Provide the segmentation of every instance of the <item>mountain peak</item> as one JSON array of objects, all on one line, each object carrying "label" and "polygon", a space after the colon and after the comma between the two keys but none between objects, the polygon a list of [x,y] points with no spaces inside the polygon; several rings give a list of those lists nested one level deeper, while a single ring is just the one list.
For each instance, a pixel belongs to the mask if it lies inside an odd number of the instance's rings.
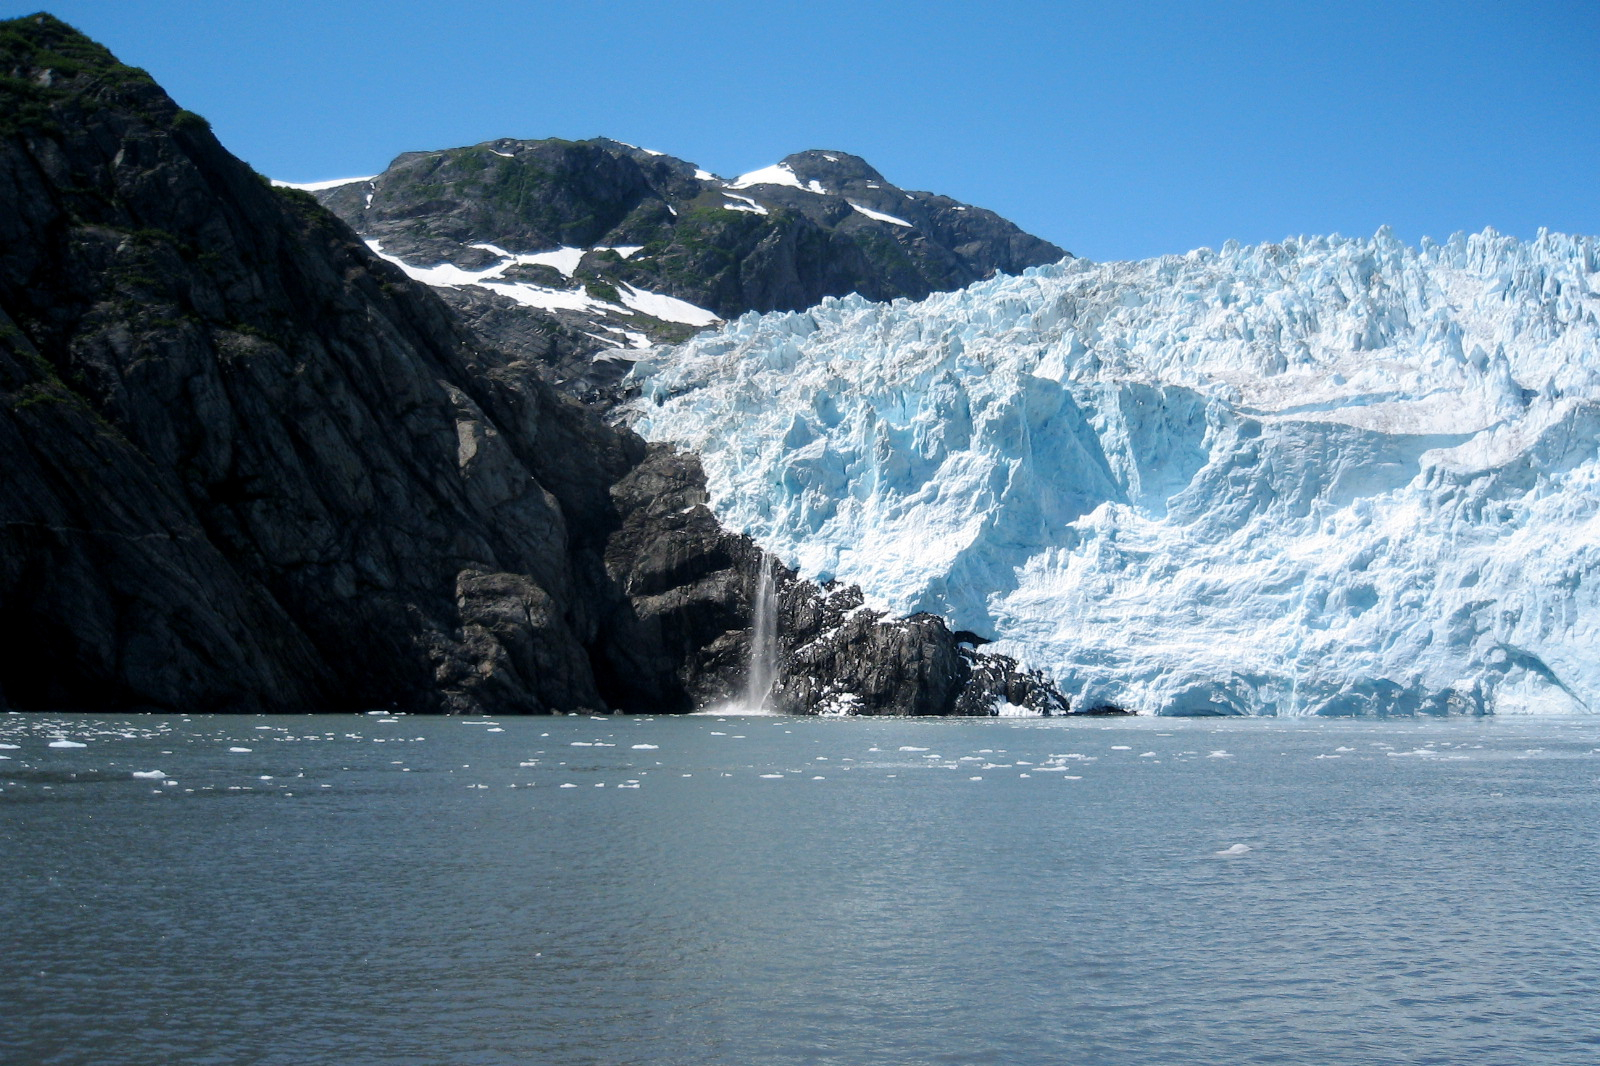
[{"label": "mountain peak", "polygon": [[[72,76],[88,70],[126,72],[138,70],[121,64],[107,48],[51,14],[41,12],[0,22],[0,60],[13,78],[24,77],[48,89],[54,79],[31,76],[35,71],[49,71],[58,76]],[[149,79],[144,71],[136,71],[142,78]]]},{"label": "mountain peak", "polygon": [[840,151],[813,149],[788,155],[779,163],[793,172],[803,185],[814,180],[831,189],[854,182],[885,182],[884,177],[861,157]]}]

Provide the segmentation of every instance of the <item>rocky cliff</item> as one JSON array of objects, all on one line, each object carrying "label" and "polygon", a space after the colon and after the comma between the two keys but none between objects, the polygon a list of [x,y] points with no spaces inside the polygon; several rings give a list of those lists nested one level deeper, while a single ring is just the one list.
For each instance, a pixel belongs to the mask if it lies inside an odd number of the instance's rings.
[{"label": "rocky cliff", "polygon": [[913,298],[1060,259],[1067,253],[987,210],[930,193],[901,190],[856,155],[810,150],[749,174],[725,180],[671,156],[606,139],[583,141],[502,139],[464,148],[404,154],[376,177],[307,186],[366,240],[417,279],[432,284],[483,338],[554,368],[553,379],[582,386],[606,378],[620,360],[614,353],[683,339],[699,327],[749,311],[798,310],[853,291],[873,300]]},{"label": "rocky cliff", "polygon": [[[481,345],[432,293],[380,259],[307,193],[274,188],[220,147],[201,117],[179,109],[150,78],[48,15],[0,23],[0,477],[0,697],[11,706],[242,711],[392,707],[416,711],[515,713],[606,709],[682,711],[744,683],[760,566],[750,542],[721,530],[705,509],[698,465],[605,425],[594,412],[555,393],[521,360]],[[992,711],[1024,674],[975,668],[940,622],[877,620],[855,631],[829,662],[854,711]],[[823,602],[828,594],[789,579],[791,602]]]}]

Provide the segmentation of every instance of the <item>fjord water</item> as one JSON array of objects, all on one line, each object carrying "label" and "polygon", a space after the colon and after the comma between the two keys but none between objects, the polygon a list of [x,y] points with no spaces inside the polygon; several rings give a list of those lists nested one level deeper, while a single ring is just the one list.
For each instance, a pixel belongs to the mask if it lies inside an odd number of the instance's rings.
[{"label": "fjord water", "polygon": [[1576,1063],[1600,1059],[1600,859],[1600,722],[1588,718],[1404,720],[829,720],[759,717],[484,719],[1,716],[0,1060],[33,1063],[340,1064],[815,1063]]}]

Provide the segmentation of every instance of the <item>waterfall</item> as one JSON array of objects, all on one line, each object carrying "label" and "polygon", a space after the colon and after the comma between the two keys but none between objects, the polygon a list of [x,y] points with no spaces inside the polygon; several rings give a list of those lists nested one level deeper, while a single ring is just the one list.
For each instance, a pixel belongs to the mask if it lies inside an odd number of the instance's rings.
[{"label": "waterfall", "polygon": [[775,677],[777,661],[777,632],[775,578],[775,559],[763,552],[760,561],[753,606],[753,618],[749,650],[745,706],[750,713],[764,710]]}]

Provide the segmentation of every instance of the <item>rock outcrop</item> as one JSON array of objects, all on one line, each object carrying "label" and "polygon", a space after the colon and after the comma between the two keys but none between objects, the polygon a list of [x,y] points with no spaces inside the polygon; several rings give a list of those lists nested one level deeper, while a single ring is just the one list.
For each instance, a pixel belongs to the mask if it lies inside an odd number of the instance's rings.
[{"label": "rock outcrop", "polygon": [[[46,14],[0,23],[0,456],[0,696],[10,707],[214,711],[394,709],[502,713],[596,710],[686,710],[743,678],[751,608],[749,544],[720,530],[704,509],[699,468],[603,422],[596,412],[556,393],[522,360],[481,345],[430,291],[374,256],[349,228],[301,191],[276,189],[222,149],[200,117],[179,109],[149,77]],[[941,712],[973,707],[942,622],[877,625],[838,654],[853,678],[909,693],[864,704]]]}]

